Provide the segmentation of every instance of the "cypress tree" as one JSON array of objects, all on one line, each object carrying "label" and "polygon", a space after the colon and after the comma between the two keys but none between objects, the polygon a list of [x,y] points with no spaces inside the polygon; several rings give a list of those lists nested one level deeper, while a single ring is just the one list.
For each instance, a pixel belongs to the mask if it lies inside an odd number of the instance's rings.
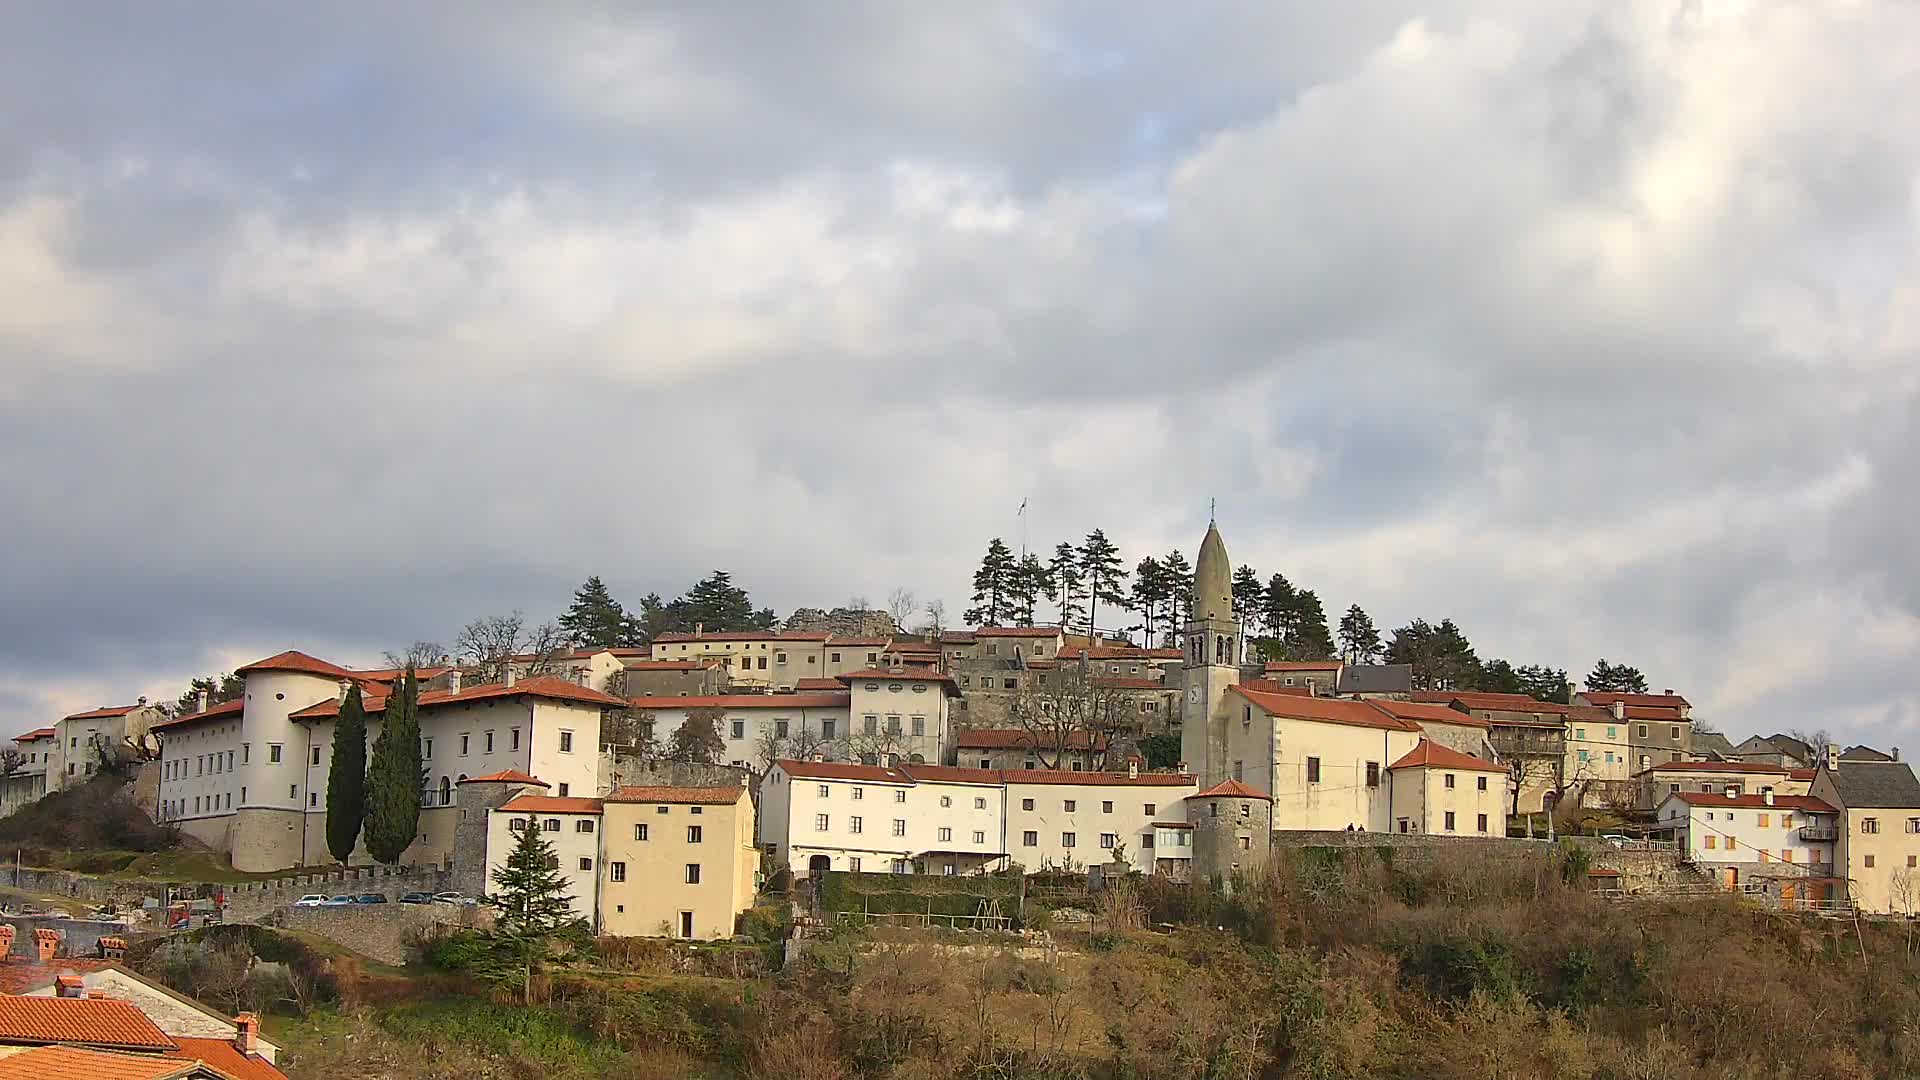
[{"label": "cypress tree", "polygon": [[422,778],[420,735],[417,713],[418,685],[415,671],[410,667],[388,700],[381,732],[375,742],[366,782],[365,840],[369,853],[379,862],[394,865],[417,836]]},{"label": "cypress tree", "polygon": [[337,862],[348,863],[360,833],[366,809],[367,757],[365,713],[360,689],[356,684],[349,691],[340,709],[336,725],[326,797],[327,818],[326,831],[328,849]]}]

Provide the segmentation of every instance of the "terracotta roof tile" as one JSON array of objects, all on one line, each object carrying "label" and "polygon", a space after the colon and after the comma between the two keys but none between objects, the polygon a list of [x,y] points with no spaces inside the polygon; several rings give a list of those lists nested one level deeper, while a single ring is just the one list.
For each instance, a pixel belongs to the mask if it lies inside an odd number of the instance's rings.
[{"label": "terracotta roof tile", "polygon": [[1732,761],[1673,761],[1653,765],[1634,774],[1638,776],[1656,772],[1750,773],[1786,776],[1790,772],[1786,767],[1760,762]]},{"label": "terracotta roof tile", "polygon": [[[171,1080],[196,1076],[196,1063],[168,1056],[114,1053],[69,1046],[49,1045],[0,1058],[0,1080]],[[250,1080],[254,1078],[232,1077],[232,1080]]]},{"label": "terracotta roof tile", "polygon": [[[457,694],[447,690],[424,691],[420,694],[418,704],[421,709],[524,696],[597,705],[604,707],[625,707],[626,700],[557,677],[537,676],[518,680],[513,686],[490,684],[464,688]],[[301,720],[330,718],[338,715],[340,703],[336,696],[290,714],[291,719]],[[368,715],[384,712],[387,696],[363,693],[363,708]]]},{"label": "terracotta roof tile", "polygon": [[1420,702],[1406,702],[1382,699],[1369,699],[1366,704],[1400,719],[1416,722],[1439,723],[1490,730],[1491,722],[1439,705]]},{"label": "terracotta roof tile", "polygon": [[623,669],[631,671],[693,671],[725,666],[725,661],[720,659],[700,660],[665,660],[635,659],[623,661]]},{"label": "terracotta roof tile", "polygon": [[916,781],[982,784],[998,786],[1002,783],[1000,770],[918,764],[900,765],[900,770]]},{"label": "terracotta roof tile", "polygon": [[790,760],[781,760],[776,763],[790,776],[796,778],[852,780],[901,784],[911,783],[911,779],[898,769],[843,762],[821,762]]},{"label": "terracotta roof tile", "polygon": [[544,796],[523,794],[515,797],[501,806],[499,810],[535,813],[597,814],[602,812],[602,800],[593,798]]},{"label": "terracotta roof tile", "polygon": [[1314,696],[1312,686],[1289,686],[1267,679],[1244,678],[1239,685],[1247,689],[1265,693],[1309,697]]},{"label": "terracotta roof tile", "polygon": [[72,1043],[103,1048],[164,1051],[174,1049],[177,1044],[131,1002],[113,999],[37,997],[0,995],[0,1042],[25,1043]]},{"label": "terracotta roof tile", "polygon": [[972,632],[976,639],[980,637],[1051,638],[1062,636],[1058,628],[1048,627],[979,627]]},{"label": "terracotta roof tile", "polygon": [[1413,694],[1413,701],[1421,703],[1447,704],[1456,701],[1471,709],[1524,713],[1537,713],[1561,716],[1568,712],[1569,706],[1539,700],[1523,694],[1465,691],[1424,691]]},{"label": "terracotta roof tile", "polygon": [[1687,722],[1687,718],[1683,716],[1677,708],[1638,706],[1629,705],[1623,709],[1624,717],[1630,720],[1657,721],[1674,723]]},{"label": "terracotta roof tile", "polygon": [[24,742],[52,738],[56,731],[50,727],[33,730],[16,737],[14,742]]},{"label": "terracotta roof tile", "polygon": [[228,1039],[178,1037],[180,1049],[167,1056],[184,1060],[197,1060],[236,1080],[287,1080],[286,1074],[264,1058],[257,1055],[245,1055]]},{"label": "terracotta roof tile", "polygon": [[1692,792],[1677,792],[1669,794],[1666,798],[1679,798],[1690,806],[1748,808],[1765,810],[1771,808],[1795,810],[1810,813],[1832,814],[1838,812],[1836,808],[1819,799],[1807,796],[1775,795],[1771,804],[1766,801],[1763,793],[1742,794],[1730,799],[1724,793]]},{"label": "terracotta roof tile", "polygon": [[1483,759],[1462,753],[1422,738],[1415,748],[1390,765],[1388,769],[1415,768],[1445,768],[1469,771],[1504,773],[1509,771],[1504,767]]},{"label": "terracotta roof tile", "polygon": [[1392,730],[1417,732],[1421,729],[1414,722],[1400,719],[1372,707],[1366,702],[1340,699],[1270,694],[1233,684],[1227,688],[1269,713],[1279,717]]},{"label": "terracotta roof tile", "polygon": [[838,679],[831,677],[806,677],[795,681],[794,690],[801,693],[812,692],[845,692],[845,687]]},{"label": "terracotta roof tile", "polygon": [[732,805],[738,803],[743,793],[749,790],[744,786],[681,787],[669,786],[631,786],[620,788],[605,798],[603,802],[633,803],[720,805]]},{"label": "terracotta roof tile", "polygon": [[99,958],[58,958],[51,964],[44,965],[15,958],[0,961],[0,994],[22,994],[52,986],[59,974],[85,974],[115,966],[114,962]]},{"label": "terracotta roof tile", "polygon": [[1166,659],[1179,660],[1184,658],[1184,653],[1178,648],[1167,648],[1145,649],[1134,647],[1111,646],[1084,648],[1076,650],[1066,650],[1073,658],[1089,660],[1162,660]]},{"label": "terracotta roof tile", "polygon": [[1594,705],[1603,707],[1610,706],[1617,700],[1628,706],[1646,706],[1672,708],[1691,705],[1686,698],[1680,695],[1625,693],[1585,691],[1578,695]]},{"label": "terracotta roof tile", "polygon": [[236,668],[234,674],[243,675],[255,671],[278,671],[302,673],[338,679],[351,678],[357,673],[295,650],[288,650],[279,654]]},{"label": "terracotta roof tile", "polygon": [[498,782],[537,785],[541,787],[552,787],[548,783],[519,770],[504,770],[491,774],[459,780],[456,784]]},{"label": "terracotta roof tile", "polygon": [[1342,662],[1333,660],[1326,661],[1295,661],[1267,662],[1262,670],[1269,673],[1282,672],[1337,671],[1343,666]]},{"label": "terracotta roof tile", "polygon": [[236,698],[232,700],[211,705],[205,712],[190,714],[153,724],[151,730],[157,731],[170,728],[181,727],[196,723],[236,717],[244,712],[244,698]]},{"label": "terracotta roof tile", "polygon": [[844,690],[833,694],[807,693],[775,694],[756,694],[678,697],[670,696],[637,697],[628,700],[626,704],[631,708],[640,710],[663,709],[716,708],[734,710],[759,709],[842,708],[850,704],[850,695]]},{"label": "terracotta roof tile", "polygon": [[1195,798],[1213,798],[1217,797],[1238,798],[1257,798],[1271,802],[1271,796],[1258,791],[1239,781],[1230,779],[1196,794]]},{"label": "terracotta roof tile", "polygon": [[768,641],[793,641],[824,642],[831,636],[824,632],[743,631],[739,632],[707,632],[699,634],[683,633],[672,633],[658,635],[651,640],[656,644],[709,642]]},{"label": "terracotta roof tile", "polygon": [[[1025,749],[1036,745],[1035,736],[1022,729],[991,728],[962,730],[956,733],[956,747],[962,749],[988,750],[995,749]],[[1107,748],[1106,735],[1079,729],[1066,732],[1065,744],[1068,750],[1082,751]]]},{"label": "terracotta roof tile", "polygon": [[123,717],[143,707],[143,705],[136,704],[127,706],[109,707],[102,707],[69,715],[62,719],[66,720],[105,719]]},{"label": "terracotta roof tile", "polygon": [[1124,772],[1101,772],[1058,770],[1024,770],[1001,770],[1006,784],[1030,784],[1108,786],[1192,786],[1195,778],[1188,774],[1142,772],[1136,777]]}]

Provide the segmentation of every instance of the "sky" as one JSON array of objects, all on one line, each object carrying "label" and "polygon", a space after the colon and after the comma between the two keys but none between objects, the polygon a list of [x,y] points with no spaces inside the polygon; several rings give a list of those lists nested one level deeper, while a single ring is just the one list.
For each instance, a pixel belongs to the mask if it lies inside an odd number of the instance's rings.
[{"label": "sky", "polygon": [[589,573],[625,599],[675,594],[718,566],[780,613],[908,588],[959,613],[988,538],[1041,548],[1103,528],[1128,559],[1198,546],[1212,500],[1233,560],[1316,589],[1332,614],[1358,602],[1382,628],[1452,617],[1485,656],[1587,671],[1600,656],[1635,665],[1731,735],[1824,727],[1843,740],[1920,747],[1920,259],[1919,6],[1898,2],[1235,3],[813,4],[31,5],[11,13],[0,52],[0,731],[26,731],[82,707],[177,695],[187,679],[295,647],[349,665],[496,611],[553,617]]}]

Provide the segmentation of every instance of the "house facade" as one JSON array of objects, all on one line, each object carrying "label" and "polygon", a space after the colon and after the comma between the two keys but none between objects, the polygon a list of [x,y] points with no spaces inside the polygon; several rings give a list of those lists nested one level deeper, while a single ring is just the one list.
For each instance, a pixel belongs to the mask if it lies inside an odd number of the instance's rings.
[{"label": "house facade", "polygon": [[1893,760],[1848,759],[1830,746],[1811,783],[1809,796],[1838,809],[1833,843],[1836,874],[1846,880],[1850,897],[1859,909],[1873,913],[1911,915],[1920,912],[1920,784],[1907,764]]},{"label": "house facade", "polygon": [[1391,763],[1392,830],[1399,833],[1454,836],[1505,837],[1508,773],[1505,767],[1423,738],[1414,749]]},{"label": "house facade", "polygon": [[1835,898],[1835,847],[1837,808],[1815,797],[1739,792],[1731,789],[1722,792],[1682,791],[1669,793],[1656,810],[1659,828],[1671,832],[1685,858],[1727,888],[1763,884],[1767,892],[1786,900],[1823,901]]},{"label": "house facade", "polygon": [[1655,811],[1669,795],[1685,791],[1699,793],[1723,793],[1729,789],[1742,793],[1762,794],[1770,791],[1777,795],[1785,793],[1790,780],[1789,769],[1762,763],[1690,761],[1672,761],[1650,767],[1632,777],[1637,790],[1636,808],[1642,811]]}]

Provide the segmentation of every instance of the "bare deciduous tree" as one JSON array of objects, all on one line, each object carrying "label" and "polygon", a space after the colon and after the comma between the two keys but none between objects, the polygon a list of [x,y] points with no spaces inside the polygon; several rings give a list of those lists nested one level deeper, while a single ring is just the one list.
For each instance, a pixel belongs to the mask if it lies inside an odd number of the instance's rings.
[{"label": "bare deciduous tree", "polygon": [[871,732],[862,731],[849,737],[849,753],[855,760],[872,765],[889,765],[896,764],[909,760],[910,744],[906,735],[900,730],[881,724]]},{"label": "bare deciduous tree", "polygon": [[411,666],[417,668],[438,666],[448,654],[446,649],[439,642],[423,641],[416,641],[399,651],[387,651],[383,654],[385,663],[389,668],[402,669]]},{"label": "bare deciduous tree", "polygon": [[10,776],[26,764],[26,755],[15,746],[8,746],[0,749],[0,779]]},{"label": "bare deciduous tree", "polygon": [[517,610],[507,615],[484,616],[464,626],[454,641],[459,660],[474,669],[472,683],[503,683],[509,664],[517,665],[527,677],[550,674],[561,670],[560,660],[571,648],[563,629],[550,622],[527,630],[523,613]]},{"label": "bare deciduous tree", "polygon": [[1139,733],[1139,713],[1132,696],[1121,690],[1102,686],[1086,664],[1064,666],[1043,680],[1029,672],[1008,706],[1009,719],[1031,738],[1036,760],[1045,769],[1061,768],[1068,752],[1083,744],[1100,758],[1094,765],[1105,767],[1104,756],[1117,737]]},{"label": "bare deciduous tree", "polygon": [[904,587],[897,587],[888,595],[887,610],[896,627],[903,631],[906,629],[907,620],[919,610],[919,604],[914,592]]}]

